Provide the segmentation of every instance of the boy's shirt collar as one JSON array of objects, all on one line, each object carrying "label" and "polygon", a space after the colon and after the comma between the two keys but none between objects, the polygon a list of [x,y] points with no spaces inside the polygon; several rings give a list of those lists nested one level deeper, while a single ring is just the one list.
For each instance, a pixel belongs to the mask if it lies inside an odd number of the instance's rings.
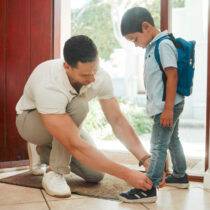
[{"label": "boy's shirt collar", "polygon": [[148,45],[147,47],[153,45],[153,43],[154,43],[159,39],[164,36],[168,35],[168,31],[166,30],[162,32],[161,32],[154,37]]}]

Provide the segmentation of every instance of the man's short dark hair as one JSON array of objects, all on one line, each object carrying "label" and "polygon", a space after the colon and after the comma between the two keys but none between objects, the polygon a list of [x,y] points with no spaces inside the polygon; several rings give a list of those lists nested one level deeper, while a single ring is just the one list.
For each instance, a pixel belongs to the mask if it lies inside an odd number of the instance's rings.
[{"label": "man's short dark hair", "polygon": [[122,18],[121,25],[121,32],[123,36],[124,36],[131,33],[142,32],[142,24],[143,22],[147,22],[154,26],[154,22],[152,17],[150,13],[146,8],[140,7],[134,7],[132,8],[127,10],[123,16]]},{"label": "man's short dark hair", "polygon": [[63,51],[64,59],[70,66],[75,67],[77,66],[77,64],[79,61],[83,63],[89,62],[93,62],[96,58],[98,53],[97,54],[97,50],[96,46],[92,40],[88,37],[84,35],[78,35],[72,37],[66,41],[64,47]]}]

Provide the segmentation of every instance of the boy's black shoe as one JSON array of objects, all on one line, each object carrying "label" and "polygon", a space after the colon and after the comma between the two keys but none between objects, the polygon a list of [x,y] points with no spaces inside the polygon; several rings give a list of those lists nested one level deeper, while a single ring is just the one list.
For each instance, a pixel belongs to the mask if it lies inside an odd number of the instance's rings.
[{"label": "boy's black shoe", "polygon": [[187,176],[187,174],[184,175],[186,176],[179,178],[177,178],[172,175],[166,177],[165,180],[166,186],[171,186],[179,188],[185,189],[189,188],[189,180]]},{"label": "boy's black shoe", "polygon": [[148,203],[155,202],[157,200],[156,193],[156,188],[154,187],[152,187],[151,190],[144,191],[140,189],[133,188],[131,189],[127,192],[119,193],[121,194],[117,197],[122,201],[132,203]]}]

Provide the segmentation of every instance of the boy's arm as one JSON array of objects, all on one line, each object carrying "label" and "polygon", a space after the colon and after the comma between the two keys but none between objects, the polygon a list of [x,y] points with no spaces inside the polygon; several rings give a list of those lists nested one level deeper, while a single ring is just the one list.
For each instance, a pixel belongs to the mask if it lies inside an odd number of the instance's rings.
[{"label": "boy's arm", "polygon": [[173,113],[174,105],[176,94],[177,85],[178,79],[177,69],[173,67],[169,67],[165,69],[166,77],[167,75],[166,90],[166,96],[165,105],[162,114],[161,113],[160,124],[164,127],[172,127],[173,123]]}]

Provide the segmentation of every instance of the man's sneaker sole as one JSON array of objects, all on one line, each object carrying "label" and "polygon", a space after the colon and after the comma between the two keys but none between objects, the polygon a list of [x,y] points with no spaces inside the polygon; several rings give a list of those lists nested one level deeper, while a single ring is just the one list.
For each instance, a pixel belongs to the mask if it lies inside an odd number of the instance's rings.
[{"label": "man's sneaker sole", "polygon": [[166,186],[174,187],[182,189],[188,189],[189,187],[189,183],[166,183]]},{"label": "man's sneaker sole", "polygon": [[46,186],[44,182],[42,182],[42,186],[47,194],[54,197],[61,198],[66,198],[71,197],[71,192],[67,194],[58,194],[49,190]]},{"label": "man's sneaker sole", "polygon": [[148,198],[142,198],[133,200],[129,199],[126,199],[126,198],[119,195],[118,196],[119,200],[124,201],[122,202],[133,203],[152,203],[156,202],[157,198],[157,196],[155,196]]},{"label": "man's sneaker sole", "polygon": [[32,169],[34,170],[31,170],[31,174],[35,176],[40,176],[44,174],[44,172],[38,169],[36,170]]}]

